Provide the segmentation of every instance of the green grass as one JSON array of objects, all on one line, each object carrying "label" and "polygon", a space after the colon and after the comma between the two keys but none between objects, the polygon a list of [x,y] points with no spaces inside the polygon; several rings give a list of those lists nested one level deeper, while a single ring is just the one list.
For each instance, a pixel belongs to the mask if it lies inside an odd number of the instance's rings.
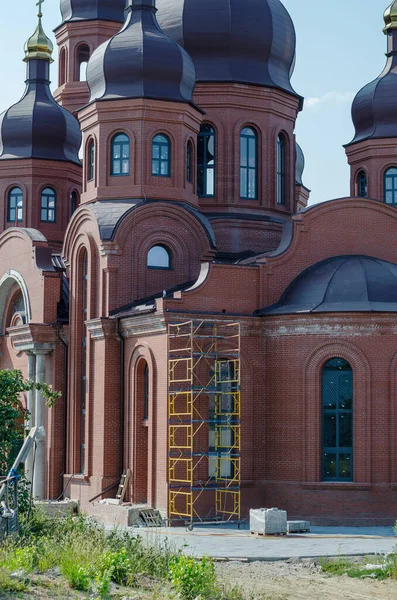
[{"label": "green grass", "polygon": [[[390,578],[397,579],[396,556],[393,554],[387,558],[383,557],[373,556],[364,558],[358,562],[351,559],[342,557],[322,560],[321,565],[322,571],[330,575],[337,576],[341,576],[347,574],[349,577],[362,579],[368,577],[379,580],[384,580]],[[366,568],[367,565],[374,565],[374,567],[370,568]],[[378,568],[376,565],[381,565]]]},{"label": "green grass", "polygon": [[[244,596],[237,588],[223,589],[216,577],[213,562],[209,559],[197,560],[183,555],[167,544],[146,544],[140,536],[134,536],[116,530],[109,534],[100,526],[81,516],[49,518],[35,509],[31,521],[22,523],[19,537],[9,537],[0,544],[0,598],[25,598],[24,592],[28,593],[36,586],[53,586],[54,593],[62,583],[78,596],[97,600],[121,597],[115,586],[148,594],[144,596],[151,599],[210,600],[243,600]],[[49,580],[50,574],[55,580]]]}]

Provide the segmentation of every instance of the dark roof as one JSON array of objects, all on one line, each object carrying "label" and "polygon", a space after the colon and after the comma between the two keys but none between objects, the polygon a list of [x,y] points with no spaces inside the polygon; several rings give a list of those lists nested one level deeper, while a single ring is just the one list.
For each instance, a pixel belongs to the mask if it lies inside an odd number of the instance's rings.
[{"label": "dark roof", "polygon": [[362,255],[354,256],[349,255],[329,258],[310,267],[304,271],[290,284],[277,303],[256,313],[261,315],[294,314],[336,312],[397,312],[397,265],[386,261]]},{"label": "dark roof", "polygon": [[163,30],[185,48],[193,60],[198,82],[234,82],[279,88],[297,96],[290,82],[295,63],[296,36],[293,23],[286,9],[279,0],[157,0],[159,23]]},{"label": "dark roof", "polygon": [[71,21],[92,20],[101,20],[118,22],[123,23],[124,19],[125,0],[61,0],[60,7],[63,22]]},{"label": "dark roof", "polygon": [[195,69],[192,61],[186,52],[173,40],[162,32],[157,22],[154,0],[128,0],[130,5],[127,9],[127,20],[122,30],[95,50],[88,64],[87,79],[91,94],[90,101],[126,98],[148,98],[181,102],[191,102],[195,81]]},{"label": "dark roof", "polygon": [[[385,68],[381,74],[373,81],[365,86],[359,91],[354,100],[352,106],[352,117],[355,128],[355,135],[353,139],[347,146],[369,139],[397,137],[397,55],[395,51],[387,53],[387,60]],[[391,42],[394,48],[397,48],[397,31],[393,31],[389,33],[389,42]]]},{"label": "dark roof", "polygon": [[27,64],[27,73],[26,90],[20,101],[0,115],[0,159],[20,159],[33,158],[60,161],[69,161],[80,165],[78,154],[81,144],[81,134],[79,123],[71,113],[59,105],[54,99],[50,90],[49,71],[49,61],[41,59],[30,59]]}]

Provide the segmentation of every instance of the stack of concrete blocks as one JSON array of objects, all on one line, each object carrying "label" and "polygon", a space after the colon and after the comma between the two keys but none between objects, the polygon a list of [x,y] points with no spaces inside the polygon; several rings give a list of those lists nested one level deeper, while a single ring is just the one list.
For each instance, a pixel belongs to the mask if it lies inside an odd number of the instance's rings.
[{"label": "stack of concrete blocks", "polygon": [[260,509],[250,509],[250,529],[251,533],[266,535],[285,535],[287,532],[287,512],[276,508],[271,508],[269,509],[264,508]]}]

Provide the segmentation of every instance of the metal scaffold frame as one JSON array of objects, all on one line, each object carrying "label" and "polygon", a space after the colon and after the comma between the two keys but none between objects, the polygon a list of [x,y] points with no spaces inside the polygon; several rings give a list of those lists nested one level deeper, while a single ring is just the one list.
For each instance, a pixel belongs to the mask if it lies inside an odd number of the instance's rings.
[{"label": "metal scaffold frame", "polygon": [[183,521],[191,526],[196,522],[212,521],[223,522],[240,522],[241,442],[241,412],[240,323],[225,321],[191,320],[168,325],[168,450],[169,522]]}]

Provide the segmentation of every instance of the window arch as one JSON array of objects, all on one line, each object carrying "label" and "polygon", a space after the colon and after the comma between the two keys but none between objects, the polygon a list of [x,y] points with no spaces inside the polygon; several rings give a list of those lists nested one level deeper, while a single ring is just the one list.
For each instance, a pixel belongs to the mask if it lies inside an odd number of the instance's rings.
[{"label": "window arch", "polygon": [[67,52],[65,47],[63,47],[60,52],[59,61],[59,86],[63,86],[66,82],[67,62]]},{"label": "window arch", "polygon": [[130,173],[130,139],[125,133],[119,133],[112,138],[111,145],[111,176],[128,176]]},{"label": "window arch", "polygon": [[367,176],[365,171],[361,170],[357,175],[357,196],[362,197],[367,197]]},{"label": "window arch", "polygon": [[286,201],[286,140],[284,134],[279,134],[277,141],[277,204],[281,205],[285,205]]},{"label": "window arch", "polygon": [[391,205],[397,205],[397,167],[393,167],[388,169],[385,173],[384,178],[384,202]]},{"label": "window arch", "polygon": [[216,138],[215,129],[209,124],[203,124],[200,128],[200,132],[198,136],[197,159],[197,192],[199,197],[213,197],[215,194],[215,181],[216,159]]},{"label": "window arch", "polygon": [[78,81],[87,81],[87,69],[88,63],[90,56],[90,50],[88,44],[81,44],[77,49],[77,57]]},{"label": "window arch", "polygon": [[156,245],[151,248],[148,253],[147,260],[147,265],[149,268],[166,269],[171,269],[171,254],[169,250],[165,246],[161,245]]},{"label": "window arch", "polygon": [[70,197],[70,215],[72,216],[79,204],[79,195],[76,191],[72,191]]},{"label": "window arch", "polygon": [[54,189],[47,187],[42,190],[41,195],[41,222],[49,222],[53,223],[56,222],[56,193]]},{"label": "window arch", "polygon": [[152,175],[154,176],[171,177],[171,144],[169,138],[163,134],[157,134],[152,141]]},{"label": "window arch", "polygon": [[240,199],[257,199],[257,133],[252,127],[246,127],[241,131],[240,138]]},{"label": "window arch", "polygon": [[341,358],[333,358],[326,363],[322,370],[322,480],[327,481],[352,481],[353,475],[353,372],[349,363]]},{"label": "window arch", "polygon": [[87,159],[87,180],[91,182],[94,178],[95,172],[95,143],[93,139],[91,139],[88,144]]},{"label": "window arch", "polygon": [[193,181],[193,145],[191,141],[189,140],[187,144],[186,155],[186,178],[187,182],[192,183]]},{"label": "window arch", "polygon": [[14,187],[9,191],[8,198],[7,221],[12,223],[19,222],[23,222],[23,193],[20,187]]}]

